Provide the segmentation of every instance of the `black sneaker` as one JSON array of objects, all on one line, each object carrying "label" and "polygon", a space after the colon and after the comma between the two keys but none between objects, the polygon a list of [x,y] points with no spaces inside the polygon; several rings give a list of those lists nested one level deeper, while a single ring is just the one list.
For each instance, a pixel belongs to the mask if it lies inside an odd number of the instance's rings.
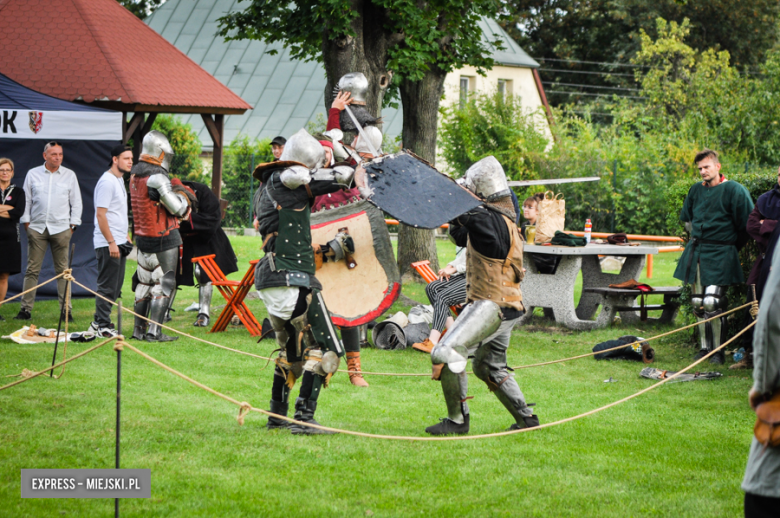
[{"label": "black sneaker", "polygon": [[[69,310],[68,313],[67,317],[67,321],[70,323],[73,323],[74,321],[72,310]],[[62,315],[62,319],[64,322],[65,318],[65,313],[63,310]]]},{"label": "black sneaker", "polygon": [[723,365],[725,362],[725,354],[723,350],[722,349],[718,351],[708,359],[709,363],[719,365]]},{"label": "black sneaker", "polygon": [[20,309],[19,313],[13,318],[16,320],[31,320],[31,312],[28,311],[24,309]]},{"label": "black sneaker", "polygon": [[441,418],[439,424],[428,427],[425,429],[426,433],[433,435],[463,435],[469,433],[469,427],[470,415],[466,414],[464,417],[464,424],[457,423],[448,418]]},{"label": "black sneaker", "polygon": [[708,354],[709,354],[709,350],[705,349],[700,349],[696,354],[693,359],[695,361],[702,359],[702,358]]}]

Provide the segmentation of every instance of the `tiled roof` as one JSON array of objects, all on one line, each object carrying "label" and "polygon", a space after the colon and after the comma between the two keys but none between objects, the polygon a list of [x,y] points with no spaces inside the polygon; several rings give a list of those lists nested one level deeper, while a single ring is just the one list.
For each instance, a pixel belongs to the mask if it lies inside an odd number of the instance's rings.
[{"label": "tiled roof", "polygon": [[248,104],[114,0],[0,0],[0,46],[3,50],[0,72],[29,88],[64,100],[85,102],[108,101],[150,106],[192,108],[197,112],[206,112],[209,108],[236,111],[252,109]]},{"label": "tiled roof", "polygon": [[[320,63],[294,61],[280,43],[270,45],[260,41],[226,41],[217,35],[218,19],[229,12],[243,10],[247,4],[234,0],[168,0],[146,20],[147,24],[233,91],[255,107],[241,116],[235,115],[226,118],[224,139],[226,144],[240,134],[255,138],[272,138],[277,135],[290,136],[309,122],[325,116],[324,93],[327,78],[323,67]],[[538,63],[529,57],[493,20],[483,19],[479,24],[488,40],[502,39],[506,50],[493,54],[499,63],[511,66],[538,67]],[[402,109],[383,109],[384,133],[393,137],[402,134]],[[205,149],[210,147],[211,140],[200,117],[184,116],[184,120],[198,132]],[[271,49],[279,50],[277,55],[266,54]]]}]

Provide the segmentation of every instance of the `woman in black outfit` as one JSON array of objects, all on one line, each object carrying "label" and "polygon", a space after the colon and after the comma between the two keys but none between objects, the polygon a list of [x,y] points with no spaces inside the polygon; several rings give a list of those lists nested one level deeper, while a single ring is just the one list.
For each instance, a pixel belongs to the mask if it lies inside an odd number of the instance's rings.
[{"label": "woman in black outfit", "polygon": [[[4,253],[0,255],[0,300],[5,300],[8,286],[8,279],[10,275],[21,272],[21,251],[19,225],[19,221],[24,212],[25,206],[25,197],[23,189],[10,183],[14,175],[14,166],[12,160],[5,158],[0,158],[0,248]],[[0,314],[0,321],[4,319]]]}]

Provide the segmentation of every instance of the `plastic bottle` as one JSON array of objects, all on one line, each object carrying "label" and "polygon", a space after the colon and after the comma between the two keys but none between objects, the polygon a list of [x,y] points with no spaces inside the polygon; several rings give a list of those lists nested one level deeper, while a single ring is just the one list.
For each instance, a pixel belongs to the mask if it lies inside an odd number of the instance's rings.
[{"label": "plastic bottle", "polygon": [[590,219],[586,219],[586,221],[584,231],[584,235],[586,242],[586,244],[590,244],[591,240],[591,238],[592,224]]}]

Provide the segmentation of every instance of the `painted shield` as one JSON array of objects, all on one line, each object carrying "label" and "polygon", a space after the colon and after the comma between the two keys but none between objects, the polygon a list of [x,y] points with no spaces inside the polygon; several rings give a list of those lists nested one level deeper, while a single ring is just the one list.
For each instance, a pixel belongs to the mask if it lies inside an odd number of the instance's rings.
[{"label": "painted shield", "polygon": [[368,185],[375,191],[369,200],[382,210],[390,214],[404,224],[414,227],[432,229],[452,220],[482,204],[478,198],[453,180],[435,169],[430,164],[408,152],[401,152],[376,159],[366,166]]},{"label": "painted shield", "polygon": [[343,327],[355,327],[374,320],[387,310],[399,296],[401,287],[399,275],[390,239],[382,212],[365,200],[311,214],[312,240],[313,244],[325,244],[332,240],[339,231],[346,228],[355,245],[354,261],[356,266],[349,270],[345,261],[325,262],[315,275],[323,286],[322,294],[334,324]]}]

